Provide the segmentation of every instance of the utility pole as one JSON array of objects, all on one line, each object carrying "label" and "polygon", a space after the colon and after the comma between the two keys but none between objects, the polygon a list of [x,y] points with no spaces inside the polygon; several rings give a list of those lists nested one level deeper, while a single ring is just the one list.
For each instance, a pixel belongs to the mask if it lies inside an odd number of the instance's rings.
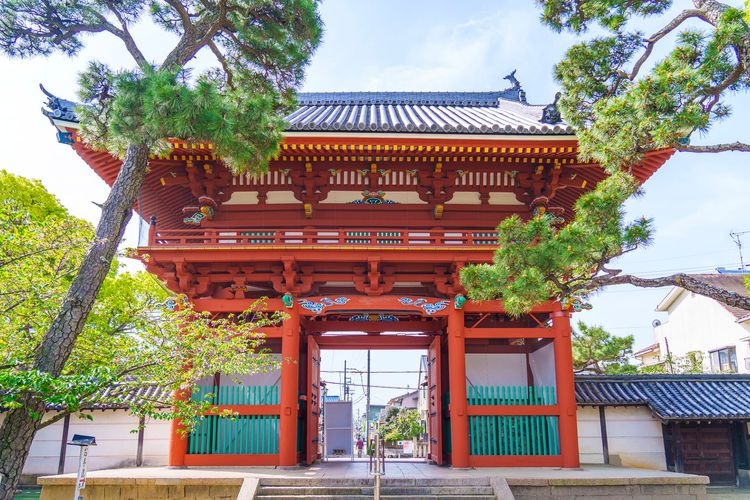
[{"label": "utility pole", "polygon": [[370,415],[370,375],[371,371],[370,366],[370,355],[371,351],[369,349],[367,352],[367,372],[366,405],[366,423],[365,442],[369,444],[369,431],[370,423],[369,419]]},{"label": "utility pole", "polygon": [[730,236],[737,246],[738,248],[740,260],[740,264],[741,274],[745,274],[746,271],[743,258],[742,249],[742,242],[740,237],[746,234],[750,234],[750,231],[744,231],[742,232],[730,232]]},{"label": "utility pole", "polygon": [[346,401],[348,397],[347,375],[347,363],[345,359],[344,361],[344,368],[343,389],[343,396],[341,400]]}]

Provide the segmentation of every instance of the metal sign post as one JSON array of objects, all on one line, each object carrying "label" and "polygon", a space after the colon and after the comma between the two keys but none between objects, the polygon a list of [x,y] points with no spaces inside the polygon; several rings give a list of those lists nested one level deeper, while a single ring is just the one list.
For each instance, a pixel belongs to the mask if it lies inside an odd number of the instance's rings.
[{"label": "metal sign post", "polygon": [[95,446],[96,442],[94,436],[88,436],[75,434],[71,440],[71,441],[66,444],[80,447],[79,462],[75,491],[73,500],[83,500],[83,498],[80,494],[82,489],[84,489],[86,484],[86,474],[88,451],[88,446]]}]

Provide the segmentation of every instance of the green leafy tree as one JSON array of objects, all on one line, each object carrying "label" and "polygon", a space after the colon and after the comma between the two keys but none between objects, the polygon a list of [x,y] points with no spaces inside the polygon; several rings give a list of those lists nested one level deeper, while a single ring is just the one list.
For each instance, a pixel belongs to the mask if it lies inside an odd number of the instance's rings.
[{"label": "green leafy tree", "polygon": [[385,441],[390,442],[409,440],[416,438],[423,432],[422,424],[419,412],[413,409],[399,408],[393,406],[388,409],[383,423],[380,428],[380,434]]},{"label": "green leafy tree", "polygon": [[248,313],[237,317],[216,318],[187,309],[172,311],[162,307],[168,293],[149,273],[118,273],[116,261],[106,277],[80,335],[60,374],[56,376],[34,367],[35,355],[84,255],[93,230],[90,224],[72,216],[38,183],[0,170],[0,349],[0,407],[6,410],[26,410],[25,402],[30,393],[45,404],[63,408],[55,416],[40,423],[39,428],[52,424],[66,415],[98,403],[122,404],[132,392],[146,384],[163,389],[129,405],[132,412],[161,419],[178,417],[190,427],[208,407],[209,401],[175,398],[195,381],[221,371],[240,375],[264,371],[277,365],[277,359],[264,350],[257,329],[279,320],[280,316]]},{"label": "green leafy tree", "polygon": [[[113,68],[95,61],[81,77],[81,135],[92,147],[104,147],[122,158],[121,169],[102,208],[102,216],[67,293],[34,354],[32,368],[57,378],[62,372],[109,270],[146,173],[149,153],[163,151],[165,137],[210,141],[233,170],[261,171],[277,149],[283,125],[281,115],[293,104],[293,92],[302,79],[304,68],[321,37],[321,25],[315,0],[127,0],[116,2],[101,0],[46,1],[42,0],[8,0],[0,3],[0,50],[13,57],[27,57],[61,52],[72,57],[80,51],[88,35],[106,33],[119,39],[132,57],[131,67]],[[44,408],[44,401],[28,391],[19,407],[8,412],[0,430],[0,465],[4,478],[0,486],[0,498],[10,499]],[[134,36],[132,27],[145,16],[177,38],[162,62],[151,62]],[[216,67],[197,76],[188,71],[191,60],[200,52],[213,55]]]},{"label": "green leafy tree", "polygon": [[[597,161],[611,175],[579,199],[567,224],[550,214],[539,214],[527,222],[513,216],[498,225],[500,247],[492,265],[466,266],[460,276],[472,299],[503,299],[509,311],[517,315],[550,298],[577,305],[594,291],[610,285],[628,284],[641,287],[677,286],[733,306],[750,310],[750,297],[720,289],[687,274],[677,274],[651,279],[625,274],[609,264],[611,260],[651,243],[652,221],[645,217],[626,223],[622,204],[640,191],[628,168],[642,159],[647,151],[664,148],[693,152],[750,151],[750,146],[740,142],[711,145],[691,145],[687,139],[695,132],[706,132],[714,122],[728,118],[732,110],[721,101],[729,93],[747,92],[750,82],[750,30],[742,10],[711,0],[693,0],[693,8],[682,11],[674,18],[664,20],[663,28],[648,36],[632,28],[643,17],[664,17],[671,0],[537,0],[542,8],[542,21],[558,31],[567,30],[581,34],[594,24],[605,33],[574,45],[554,70],[563,90],[559,105],[563,117],[575,128],[580,146],[580,159]],[[656,46],[672,40],[667,35],[681,29],[687,21],[701,22],[703,30],[687,29],[679,33],[670,53],[660,61],[649,61]]]},{"label": "green leafy tree", "polygon": [[700,351],[692,351],[683,356],[675,356],[669,352],[660,362],[653,364],[639,367],[639,372],[647,374],[689,374],[704,373],[704,354]]},{"label": "green leafy tree", "polygon": [[632,335],[622,337],[613,335],[600,326],[589,326],[582,322],[578,322],[577,327],[573,332],[572,343],[574,372],[579,373],[608,374],[637,373],[637,367],[629,363],[629,359],[632,354],[634,339]]}]

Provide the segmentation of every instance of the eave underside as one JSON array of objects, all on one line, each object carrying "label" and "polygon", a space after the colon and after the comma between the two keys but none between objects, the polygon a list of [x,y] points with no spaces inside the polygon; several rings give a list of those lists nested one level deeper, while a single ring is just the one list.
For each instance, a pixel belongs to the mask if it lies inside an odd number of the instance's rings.
[{"label": "eave underside", "polygon": [[[407,209],[412,213],[425,212],[425,221],[433,217],[439,205],[441,224],[450,227],[466,223],[467,215],[472,213],[478,224],[474,227],[491,229],[505,216],[515,212],[527,217],[533,200],[544,196],[566,219],[572,215],[572,208],[577,198],[605,176],[598,165],[578,162],[576,141],[568,136],[558,139],[548,137],[519,139],[509,136],[490,138],[469,138],[453,136],[421,138],[414,134],[407,138],[383,137],[376,134],[348,137],[341,134],[297,135],[290,134],[281,146],[279,154],[270,162],[270,173],[257,178],[249,176],[234,177],[226,170],[209,145],[174,141],[171,155],[150,158],[150,170],[138,200],[137,211],[146,219],[156,215],[160,228],[185,228],[182,219],[183,208],[196,205],[199,195],[209,193],[226,200],[238,191],[266,194],[288,188],[294,197],[289,203],[245,208],[265,212],[265,216],[255,218],[261,227],[290,226],[300,219],[304,209],[312,213],[309,223],[328,227],[341,221],[340,205],[325,199],[329,191],[343,188],[331,184],[335,171],[353,177],[355,172],[363,172],[358,180],[350,182],[345,188],[355,193],[361,189],[382,190],[388,193],[419,192],[418,204],[400,204],[397,209]],[[120,169],[120,161],[106,153],[93,151],[77,140],[73,147],[101,178],[111,185]],[[641,183],[655,172],[674,151],[664,150],[647,154],[643,162],[633,167],[633,172]],[[232,213],[241,209],[236,206],[225,205],[222,209],[227,215],[218,217],[215,223],[206,221],[205,227],[231,226]],[[487,201],[488,193],[504,193],[516,196],[511,204],[502,206]],[[504,185],[481,185],[487,175],[512,176]],[[457,192],[482,198],[477,205],[457,203]],[[347,212],[365,214],[348,217],[368,217],[365,212],[372,208],[348,205]],[[283,172],[288,186],[275,185],[268,179]],[[389,217],[377,215],[387,228]],[[392,216],[392,224],[398,226],[400,217]],[[410,184],[400,182],[408,172]],[[396,207],[386,207],[381,212],[397,211]],[[284,220],[285,211],[293,215]]]}]

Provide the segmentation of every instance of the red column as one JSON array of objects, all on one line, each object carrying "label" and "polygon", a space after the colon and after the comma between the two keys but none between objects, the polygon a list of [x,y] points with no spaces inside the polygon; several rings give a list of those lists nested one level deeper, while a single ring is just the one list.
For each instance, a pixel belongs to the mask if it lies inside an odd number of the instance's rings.
[{"label": "red column", "polygon": [[577,407],[575,397],[574,377],[572,353],[570,313],[564,311],[552,312],[553,329],[555,329],[554,348],[557,394],[560,411],[559,424],[560,445],[562,460],[562,468],[576,468],[580,466],[579,456],[576,411]]},{"label": "red column", "polygon": [[451,460],[453,468],[469,468],[469,435],[466,380],[466,369],[464,323],[464,312],[452,306],[448,316],[448,347],[450,403],[449,408],[451,431]]},{"label": "red column", "polygon": [[281,411],[279,429],[279,466],[292,466],[297,465],[297,433],[298,403],[299,399],[298,390],[300,339],[300,316],[296,305],[286,310],[290,317],[282,324],[282,345],[281,388],[280,403]]},{"label": "red column", "polygon": [[[170,440],[168,458],[168,466],[179,468],[185,467],[185,459],[188,449],[188,436],[184,432],[184,427],[179,419],[172,419],[170,427]],[[189,396],[186,390],[179,390],[175,395],[175,399],[180,400],[185,400]]]}]

